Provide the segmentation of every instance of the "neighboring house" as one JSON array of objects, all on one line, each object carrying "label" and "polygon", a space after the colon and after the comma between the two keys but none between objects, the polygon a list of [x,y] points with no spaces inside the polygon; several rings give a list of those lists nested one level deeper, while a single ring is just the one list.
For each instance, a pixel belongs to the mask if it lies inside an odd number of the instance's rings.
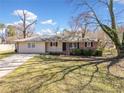
[{"label": "neighboring house", "polygon": [[40,54],[45,53],[68,53],[70,50],[75,49],[89,49],[96,50],[97,48],[97,41],[96,39],[92,39],[84,38],[83,39],[79,36],[71,36],[73,35],[69,36],[62,35],[60,36],[46,36],[44,37],[40,36],[32,37],[24,39],[16,40],[16,47],[17,53],[42,53]]}]

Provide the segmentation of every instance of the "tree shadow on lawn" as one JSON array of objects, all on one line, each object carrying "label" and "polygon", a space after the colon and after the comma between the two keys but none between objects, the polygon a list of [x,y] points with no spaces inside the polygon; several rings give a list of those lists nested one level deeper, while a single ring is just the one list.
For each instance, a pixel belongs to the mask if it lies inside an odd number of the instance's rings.
[{"label": "tree shadow on lawn", "polygon": [[[117,73],[117,70],[124,70],[123,63],[124,65],[123,61],[124,59],[122,58],[114,57],[116,58],[98,58],[94,57],[90,58],[74,58],[70,57],[52,56],[37,56],[33,59],[32,59],[27,63],[23,65],[19,68],[17,69],[11,74],[1,80],[0,85],[0,90],[1,92],[1,88],[5,88],[3,91],[2,89],[2,93],[11,93],[10,90],[14,93],[49,93],[51,91],[50,93],[57,93],[59,92],[55,92],[56,89],[56,91],[60,91],[59,93],[81,93],[84,92],[94,91],[99,92],[97,91],[110,92],[114,91],[116,90],[111,90],[115,88],[114,86],[116,86],[117,91],[122,91],[124,86],[124,85],[121,84],[123,79],[124,79],[123,73],[120,75],[121,74]],[[105,87],[99,88],[100,86],[96,84],[98,83],[100,82],[112,88],[112,89],[101,90]],[[7,88],[8,88],[8,92],[7,90],[5,91],[6,88]],[[117,87],[117,81],[119,85]],[[114,83],[112,82],[114,79]],[[108,85],[108,83],[110,84],[112,85]],[[95,81],[98,80],[99,82]],[[71,91],[76,91],[74,92]]]}]

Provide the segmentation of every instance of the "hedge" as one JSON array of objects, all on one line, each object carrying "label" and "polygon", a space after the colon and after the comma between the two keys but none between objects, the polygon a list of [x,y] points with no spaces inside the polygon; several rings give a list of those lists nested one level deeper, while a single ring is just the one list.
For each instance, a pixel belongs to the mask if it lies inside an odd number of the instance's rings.
[{"label": "hedge", "polygon": [[70,54],[72,55],[83,56],[102,56],[102,51],[100,50],[94,50],[88,49],[90,50],[77,49],[73,49],[75,50],[72,50]]}]

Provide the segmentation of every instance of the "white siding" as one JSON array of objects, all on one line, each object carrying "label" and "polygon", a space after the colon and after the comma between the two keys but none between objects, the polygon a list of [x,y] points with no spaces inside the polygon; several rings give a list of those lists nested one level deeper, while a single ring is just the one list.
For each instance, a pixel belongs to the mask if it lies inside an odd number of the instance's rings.
[{"label": "white siding", "polygon": [[31,43],[29,42],[21,42],[23,43],[19,43],[18,46],[18,52],[21,53],[45,53],[45,42],[33,42],[35,43],[35,47],[33,48],[28,48],[28,43]]},{"label": "white siding", "polygon": [[63,52],[62,47],[62,42],[58,42],[58,46],[57,47],[55,46],[50,46],[50,42],[48,43],[47,44],[47,52]]}]

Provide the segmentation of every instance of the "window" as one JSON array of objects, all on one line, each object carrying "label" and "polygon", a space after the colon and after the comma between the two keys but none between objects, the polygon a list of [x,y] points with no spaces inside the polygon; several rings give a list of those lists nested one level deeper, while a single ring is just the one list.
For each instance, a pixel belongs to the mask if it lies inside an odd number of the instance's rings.
[{"label": "window", "polygon": [[91,42],[87,42],[87,47],[91,47]]},{"label": "window", "polygon": [[85,42],[85,47],[93,47],[93,42]]},{"label": "window", "polygon": [[31,48],[31,43],[28,43],[28,48]]},{"label": "window", "polygon": [[32,48],[35,48],[35,43],[32,43]]},{"label": "window", "polygon": [[74,48],[77,48],[77,43],[74,43]]},{"label": "window", "polygon": [[69,45],[70,49],[74,49],[79,48],[79,43],[70,43]]},{"label": "window", "polygon": [[51,47],[56,46],[57,47],[58,46],[58,42],[50,42],[50,45]]},{"label": "window", "polygon": [[72,48],[72,43],[71,44],[70,42],[69,47]]},{"label": "window", "polygon": [[28,43],[28,48],[35,48],[35,43]]}]

